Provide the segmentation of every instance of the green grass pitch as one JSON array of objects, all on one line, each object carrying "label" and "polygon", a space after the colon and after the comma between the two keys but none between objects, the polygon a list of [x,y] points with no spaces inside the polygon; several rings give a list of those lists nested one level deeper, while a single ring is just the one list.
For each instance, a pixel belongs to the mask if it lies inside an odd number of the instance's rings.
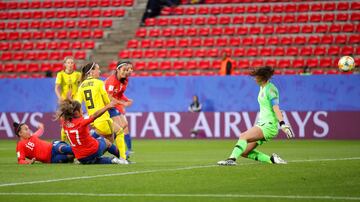
[{"label": "green grass pitch", "polygon": [[127,165],[101,165],[51,164],[18,165],[16,161],[15,141],[1,140],[0,145],[0,201],[34,201],[38,202],[73,201],[79,202],[106,201],[204,201],[208,202],[239,201],[360,201],[360,141],[288,140],[282,140],[272,141],[261,146],[257,149],[268,154],[275,152],[290,163],[286,165],[275,165],[265,164],[242,158],[238,160],[238,166],[230,167],[221,167],[215,165],[217,161],[225,159],[232,150],[236,140],[134,140],[135,152],[131,158],[137,164]]}]

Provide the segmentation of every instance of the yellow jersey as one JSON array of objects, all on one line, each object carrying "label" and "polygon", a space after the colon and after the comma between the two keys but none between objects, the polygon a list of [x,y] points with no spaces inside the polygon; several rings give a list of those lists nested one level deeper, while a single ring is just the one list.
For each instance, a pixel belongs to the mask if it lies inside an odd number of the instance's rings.
[{"label": "yellow jersey", "polygon": [[78,89],[78,87],[80,83],[81,77],[81,73],[76,71],[74,71],[70,74],[64,72],[66,71],[63,70],[59,72],[58,71],[55,83],[56,84],[60,85],[61,89],[61,98],[66,99],[67,94],[70,90],[71,91],[71,95],[73,98]]},{"label": "yellow jersey", "polygon": [[[88,78],[82,82],[75,97],[75,100],[79,101],[81,104],[83,100],[84,102],[89,116],[93,114],[98,110],[110,103],[110,100],[106,91],[105,88],[104,82],[102,80],[96,79],[90,77]],[[110,119],[110,116],[108,112],[105,112],[102,116],[97,119],[97,121]]]}]

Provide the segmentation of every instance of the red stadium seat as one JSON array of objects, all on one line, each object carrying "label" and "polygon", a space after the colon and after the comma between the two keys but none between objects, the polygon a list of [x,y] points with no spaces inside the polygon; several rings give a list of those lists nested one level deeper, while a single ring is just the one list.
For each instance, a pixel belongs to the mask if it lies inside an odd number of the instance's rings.
[{"label": "red stadium seat", "polygon": [[276,47],[273,51],[273,55],[278,56],[284,56],[285,54],[285,49],[282,47]]},{"label": "red stadium seat", "polygon": [[256,59],[252,61],[250,65],[251,65],[252,68],[257,68],[265,66],[264,65],[264,61],[261,59]]},{"label": "red stadium seat", "polygon": [[358,44],[360,41],[360,36],[358,35],[350,35],[349,40],[349,44]]},{"label": "red stadium seat", "polygon": [[127,48],[137,48],[138,46],[138,40],[134,39],[132,39],[128,41],[127,44]]},{"label": "red stadium seat", "polygon": [[197,61],[193,60],[190,60],[186,62],[185,69],[189,69],[190,70],[195,69],[199,68],[198,67]]},{"label": "red stadium seat", "polygon": [[318,55],[324,55],[326,52],[326,48],[324,47],[318,46],[316,47],[315,47],[314,51],[314,55],[320,56]]},{"label": "red stadium seat", "polygon": [[342,31],[345,32],[354,32],[355,28],[354,24],[344,24],[342,27]]},{"label": "red stadium seat", "polygon": [[269,66],[274,68],[275,66],[276,68],[277,61],[274,59],[270,59],[265,61],[265,66]]},{"label": "red stadium seat", "polygon": [[206,57],[207,55],[207,53],[206,49],[201,48],[201,49],[194,50],[196,51],[194,53],[195,57]]},{"label": "red stadium seat", "polygon": [[333,38],[335,38],[331,35],[325,35],[321,37],[321,43],[324,44],[332,44],[334,40]]},{"label": "red stadium seat", "polygon": [[167,47],[175,47],[177,42],[175,39],[171,38],[167,40],[166,39],[164,46]]},{"label": "red stadium seat", "polygon": [[18,72],[23,72],[27,70],[27,65],[23,63],[18,63],[17,65],[16,63],[15,71]]},{"label": "red stadium seat", "polygon": [[[335,44],[346,44],[347,40],[347,36],[345,35],[337,35],[335,38]],[[351,42],[350,41],[349,39],[349,42],[350,43],[353,43]],[[350,37],[351,39],[351,36]]]},{"label": "red stadium seat", "polygon": [[164,45],[164,40],[160,39],[156,39],[153,41],[153,45],[151,45],[155,48],[162,48]]},{"label": "red stadium seat", "polygon": [[299,59],[294,59],[292,63],[292,67],[295,68],[301,68],[305,67],[305,60],[301,58],[297,58]]},{"label": "red stadium seat", "polygon": [[171,49],[169,53],[168,57],[176,58],[180,57],[181,53],[180,49]]},{"label": "red stadium seat", "polygon": [[139,62],[135,62],[135,68],[138,70],[144,70],[146,66],[145,62],[143,61],[137,61]]},{"label": "red stadium seat", "polygon": [[327,57],[325,58],[320,58],[320,61],[319,66],[322,68],[328,68],[332,66],[332,59]]},{"label": "red stadium seat", "polygon": [[356,52],[354,52],[354,47],[352,46],[343,46],[341,49],[341,55],[352,55]]},{"label": "red stadium seat", "polygon": [[306,62],[306,66],[310,68],[314,68],[318,67],[318,59],[316,58],[310,58],[312,59],[308,59]]},{"label": "red stadium seat", "polygon": [[187,38],[182,38],[178,40],[178,46],[181,47],[185,47],[189,46],[189,39]]},{"label": "red stadium seat", "polygon": [[4,72],[11,72],[15,71],[15,64],[11,63],[6,63],[8,64],[4,64],[3,69]]},{"label": "red stadium seat", "polygon": [[321,39],[320,36],[316,35],[312,35],[314,36],[310,36],[308,40],[308,43],[311,44],[319,44]]},{"label": "red stadium seat", "polygon": [[184,61],[181,61],[177,60],[173,62],[173,69],[177,70],[184,69],[185,65]]},{"label": "red stadium seat", "polygon": [[240,60],[238,61],[238,65],[237,65],[240,69],[249,68],[250,67],[250,63],[249,60],[245,59]]},{"label": "red stadium seat", "polygon": [[313,53],[313,48],[310,46],[303,46],[305,47],[301,48],[300,53],[301,56],[311,56]]},{"label": "red stadium seat", "polygon": [[289,59],[282,59],[280,60],[279,61],[277,67],[282,68],[288,68],[292,65],[289,63],[291,63]]},{"label": "red stadium seat", "polygon": [[140,42],[142,43],[140,43],[142,48],[147,48],[151,47],[151,41],[149,39],[145,39]]},{"label": "red stadium seat", "polygon": [[339,2],[337,5],[337,10],[348,10],[350,6],[349,3],[350,2]]},{"label": "red stadium seat", "polygon": [[304,36],[296,36],[294,39],[294,44],[301,45],[305,44],[306,42],[306,37]]},{"label": "red stadium seat", "polygon": [[288,56],[296,56],[298,53],[298,48],[296,47],[289,47],[288,49],[287,47],[286,54]]},{"label": "red stadium seat", "polygon": [[340,52],[340,48],[336,46],[332,46],[328,48],[328,54],[331,55],[338,55]]}]

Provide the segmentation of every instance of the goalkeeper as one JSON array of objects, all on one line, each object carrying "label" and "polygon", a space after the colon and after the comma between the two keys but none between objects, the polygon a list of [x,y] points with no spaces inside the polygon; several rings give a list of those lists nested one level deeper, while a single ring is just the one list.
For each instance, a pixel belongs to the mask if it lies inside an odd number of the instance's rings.
[{"label": "goalkeeper", "polygon": [[240,156],[258,161],[267,163],[280,164],[285,164],[287,163],[276,154],[272,154],[272,156],[267,155],[257,150],[256,147],[274,138],[278,135],[278,124],[288,137],[286,138],[293,138],[294,134],[289,126],[285,124],[282,114],[279,107],[279,94],[277,88],[269,81],[275,71],[270,67],[264,67],[252,71],[250,75],[254,77],[256,83],[261,87],[258,96],[258,100],[260,107],[260,112],[258,121],[255,126],[241,134],[229,158],[223,161],[219,161],[217,165],[236,165],[236,159],[240,157]]}]

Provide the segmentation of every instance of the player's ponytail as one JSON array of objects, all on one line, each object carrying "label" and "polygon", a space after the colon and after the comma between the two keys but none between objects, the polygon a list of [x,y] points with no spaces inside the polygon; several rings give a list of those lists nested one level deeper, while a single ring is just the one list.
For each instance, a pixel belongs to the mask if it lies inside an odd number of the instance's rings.
[{"label": "player's ponytail", "polygon": [[13,124],[14,130],[16,135],[19,136],[19,133],[21,129],[21,126],[25,125],[23,124],[25,123],[21,123],[13,122]]}]

